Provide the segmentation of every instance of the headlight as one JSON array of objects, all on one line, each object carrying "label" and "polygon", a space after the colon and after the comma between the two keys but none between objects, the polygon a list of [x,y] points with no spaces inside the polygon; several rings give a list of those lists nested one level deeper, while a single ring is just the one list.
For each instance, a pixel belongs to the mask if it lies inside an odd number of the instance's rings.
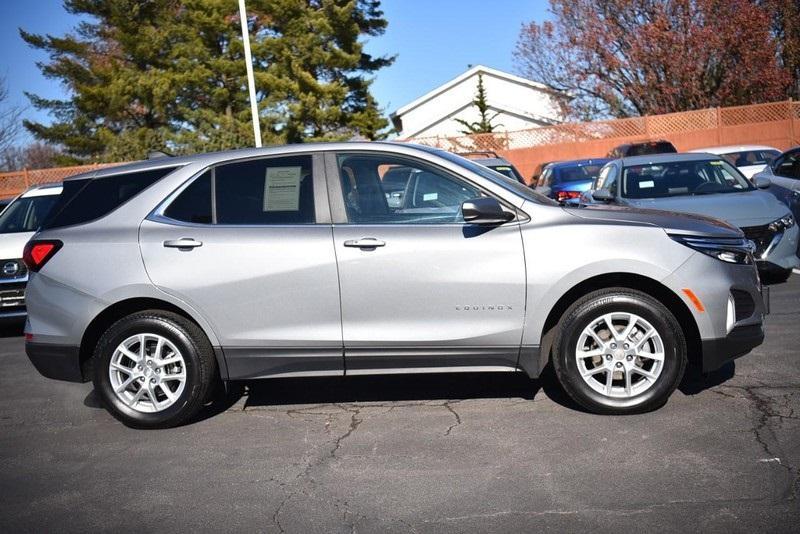
[{"label": "headlight", "polygon": [[728,263],[739,264],[752,264],[755,245],[749,240],[742,238],[719,238],[692,236],[669,235],[672,239],[684,245],[702,253]]},{"label": "headlight", "polygon": [[796,224],[793,215],[789,214],[769,224],[768,229],[774,232],[778,232],[783,231],[792,227]]}]

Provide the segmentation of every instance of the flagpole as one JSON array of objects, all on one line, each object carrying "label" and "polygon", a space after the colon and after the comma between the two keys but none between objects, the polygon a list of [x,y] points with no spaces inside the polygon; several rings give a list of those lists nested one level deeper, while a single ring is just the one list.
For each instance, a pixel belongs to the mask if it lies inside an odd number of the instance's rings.
[{"label": "flagpole", "polygon": [[246,14],[245,0],[239,0],[239,8],[240,14],[242,35],[246,65],[249,95],[250,102],[255,143],[255,147],[262,147],[261,136],[255,87],[249,36],[248,26]]}]

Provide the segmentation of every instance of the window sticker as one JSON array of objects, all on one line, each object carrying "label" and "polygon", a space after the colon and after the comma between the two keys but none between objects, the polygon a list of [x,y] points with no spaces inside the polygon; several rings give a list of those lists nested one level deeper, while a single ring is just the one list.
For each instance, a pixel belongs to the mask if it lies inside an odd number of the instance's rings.
[{"label": "window sticker", "polygon": [[649,188],[653,188],[654,186],[654,181],[650,180],[652,181],[643,181],[638,184],[640,189]]},{"label": "window sticker", "polygon": [[266,171],[263,205],[263,212],[284,211],[299,211],[299,201],[301,174],[301,166],[294,166],[292,167],[269,167]]},{"label": "window sticker", "polygon": [[423,201],[434,201],[438,199],[438,193],[434,192],[435,193],[429,193],[423,194]]},{"label": "window sticker", "polygon": [[724,163],[723,162],[718,160],[713,160],[711,161],[708,162],[712,165],[719,166],[720,166]]}]

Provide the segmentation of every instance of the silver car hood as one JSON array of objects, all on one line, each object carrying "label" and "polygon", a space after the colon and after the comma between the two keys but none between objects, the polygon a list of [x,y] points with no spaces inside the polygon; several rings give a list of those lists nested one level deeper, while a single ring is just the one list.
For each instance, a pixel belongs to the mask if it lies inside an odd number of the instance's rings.
[{"label": "silver car hood", "polygon": [[650,199],[626,199],[630,206],[639,208],[664,210],[683,213],[699,214],[724,220],[740,228],[744,227],[764,225],[788,214],[788,208],[769,193],[757,190],[737,193],[729,193]]},{"label": "silver car hood", "polygon": [[690,214],[681,214],[667,211],[648,209],[640,209],[622,206],[600,205],[591,205],[580,208],[564,208],[565,212],[580,218],[599,222],[604,221],[615,223],[658,226],[665,229],[668,233],[675,234],[734,238],[744,236],[740,229],[723,221],[700,215]]},{"label": "silver car hood", "polygon": [[15,259],[22,258],[23,250],[25,245],[33,236],[35,232],[16,232],[10,233],[0,234],[0,259]]}]

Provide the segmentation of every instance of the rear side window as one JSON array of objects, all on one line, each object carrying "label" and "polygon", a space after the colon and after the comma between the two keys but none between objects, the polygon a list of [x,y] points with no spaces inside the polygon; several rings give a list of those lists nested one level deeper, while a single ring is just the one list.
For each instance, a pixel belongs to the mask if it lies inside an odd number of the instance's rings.
[{"label": "rear side window", "polygon": [[49,215],[42,225],[42,229],[48,229],[86,223],[104,216],[135,196],[143,190],[173,171],[177,167],[170,167],[146,171],[122,174],[98,178],[90,178],[79,180],[68,180],[64,182],[63,191]]},{"label": "rear side window", "polygon": [[254,225],[311,224],[316,222],[311,155],[294,156],[249,160],[219,165],[208,170],[184,189],[164,211],[164,216],[179,221],[203,224]]}]

